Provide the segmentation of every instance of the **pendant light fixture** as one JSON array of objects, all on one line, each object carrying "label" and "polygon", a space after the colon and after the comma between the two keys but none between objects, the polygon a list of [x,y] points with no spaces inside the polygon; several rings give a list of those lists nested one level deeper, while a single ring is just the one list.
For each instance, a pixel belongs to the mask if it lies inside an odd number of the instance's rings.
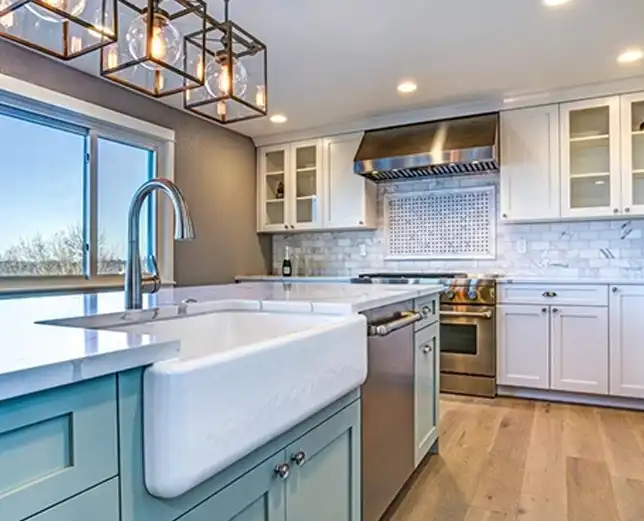
[{"label": "pendant light fixture", "polygon": [[4,38],[63,60],[69,60],[115,42],[117,31],[116,6],[118,0],[0,0],[0,37]]},{"label": "pendant light fixture", "polygon": [[101,75],[114,81],[154,97],[162,97],[204,85],[205,57],[205,37],[192,39],[187,46],[186,36],[195,32],[205,35],[206,23],[206,8],[204,0],[147,0],[138,4],[133,0],[117,0],[119,12],[119,30],[118,41],[101,49]]},{"label": "pendant light fixture", "polygon": [[186,46],[195,45],[205,39],[205,84],[201,87],[184,90],[184,107],[188,110],[219,123],[224,124],[261,117],[267,115],[267,48],[261,41],[229,19],[229,0],[224,0],[225,22],[219,22],[207,14],[207,26],[204,33],[196,32],[186,37]]}]

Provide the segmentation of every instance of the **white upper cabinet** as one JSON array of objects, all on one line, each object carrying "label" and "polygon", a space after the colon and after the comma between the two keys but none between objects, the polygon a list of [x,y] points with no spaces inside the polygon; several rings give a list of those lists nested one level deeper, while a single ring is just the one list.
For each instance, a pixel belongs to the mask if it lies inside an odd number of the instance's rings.
[{"label": "white upper cabinet", "polygon": [[363,133],[357,133],[326,138],[323,143],[325,181],[325,206],[324,229],[342,229],[377,228],[375,207],[376,195],[376,185],[353,173],[354,158],[362,139]]},{"label": "white upper cabinet", "polygon": [[621,96],[622,150],[622,212],[626,215],[644,215],[644,93]]},{"label": "white upper cabinet", "polygon": [[258,150],[258,232],[274,232],[311,231],[333,229],[355,229],[376,228],[376,185],[353,173],[353,161],[362,137],[359,133],[265,147]]},{"label": "white upper cabinet", "polygon": [[501,196],[501,220],[508,222],[551,220],[560,217],[560,170],[559,105],[549,105],[540,107],[508,111],[501,113],[501,165],[500,174]]},{"label": "white upper cabinet", "polygon": [[288,219],[290,209],[291,187],[288,178],[288,167],[290,159],[290,151],[288,146],[276,146],[263,148],[258,155],[258,231],[286,231],[290,226]]},{"label": "white upper cabinet", "polygon": [[311,141],[291,144],[291,166],[290,170],[292,191],[291,190],[292,200],[290,220],[291,228],[300,230],[315,229],[320,227],[322,223],[321,203],[322,183],[322,156],[320,139]]},{"label": "white upper cabinet", "polygon": [[578,217],[583,218],[616,215],[621,213],[620,132],[620,97],[613,97],[587,100],[560,105],[561,135],[561,202],[562,218]]},{"label": "white upper cabinet", "polygon": [[551,389],[556,390],[608,395],[608,311],[605,307],[564,306],[551,308]]},{"label": "white upper cabinet", "polygon": [[611,286],[610,304],[610,394],[616,396],[644,398],[644,286],[628,285],[629,286]]}]

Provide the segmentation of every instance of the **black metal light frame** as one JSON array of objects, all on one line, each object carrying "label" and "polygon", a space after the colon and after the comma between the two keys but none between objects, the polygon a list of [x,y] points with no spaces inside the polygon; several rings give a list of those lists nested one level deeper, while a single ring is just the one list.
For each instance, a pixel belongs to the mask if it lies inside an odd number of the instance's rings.
[{"label": "black metal light frame", "polygon": [[[7,15],[12,13],[16,14],[19,9],[31,4],[45,10],[62,19],[61,25],[62,52],[57,52],[43,45],[35,43],[19,36],[0,30],[0,37],[65,61],[68,61],[116,42],[118,31],[117,0],[101,0],[101,17],[102,23],[100,28],[95,25],[95,21],[91,22],[79,16],[75,16],[63,10],[49,4],[43,0],[20,0],[0,10],[0,19]],[[76,24],[89,31],[100,35],[99,41],[76,52],[71,49],[71,45],[69,27],[71,23]],[[106,20],[107,8],[111,4],[113,16],[112,32],[106,31]]]},{"label": "black metal light frame", "polygon": [[[244,121],[266,116],[268,112],[267,57],[267,48],[265,44],[253,35],[228,18],[228,0],[225,0],[225,22],[219,22],[207,14],[208,23],[203,34],[196,32],[185,37],[185,46],[194,39],[204,40],[205,52],[211,59],[225,59],[228,64],[233,64],[235,60],[241,60],[246,56],[252,56],[263,52],[263,73],[264,105],[263,108],[250,102],[235,94],[234,89],[233,67],[230,68],[228,94],[214,97],[208,93],[208,99],[191,100],[190,88],[184,91],[184,108],[200,116],[224,125],[235,122]],[[226,114],[215,116],[198,109],[203,107],[230,101],[234,101],[255,113],[245,116],[228,118]],[[223,51],[214,51],[208,47],[208,42],[216,42],[223,44]],[[240,45],[245,49],[240,52],[234,52],[234,44]]]},{"label": "black metal light frame", "polygon": [[[106,67],[106,55],[109,51],[106,45],[101,48],[100,65],[100,75],[106,78],[144,94],[159,98],[179,93],[187,89],[204,86],[204,79],[188,73],[188,61],[185,42],[183,56],[183,69],[167,63],[152,56],[150,42],[153,36],[154,25],[152,16],[148,16],[146,27],[146,54],[140,58],[133,58],[112,68]],[[156,67],[155,74],[161,74],[161,70],[165,69],[176,74],[184,79],[182,86],[164,91],[156,87],[152,90],[142,86],[133,81],[128,81],[115,75],[117,73],[126,69],[140,65],[146,62],[153,63]],[[201,40],[197,39],[192,43],[201,49],[202,70],[205,71],[205,52],[206,42],[205,38],[206,24],[206,4],[204,0],[172,0],[177,4],[181,5],[184,9],[172,14],[164,14],[170,22],[189,15],[195,14],[201,18],[202,34]],[[148,0],[144,7],[139,8],[128,0],[115,0],[117,4],[121,4],[136,12],[137,16],[149,13],[161,12],[158,6],[160,0]],[[111,44],[118,46],[118,42]]]}]

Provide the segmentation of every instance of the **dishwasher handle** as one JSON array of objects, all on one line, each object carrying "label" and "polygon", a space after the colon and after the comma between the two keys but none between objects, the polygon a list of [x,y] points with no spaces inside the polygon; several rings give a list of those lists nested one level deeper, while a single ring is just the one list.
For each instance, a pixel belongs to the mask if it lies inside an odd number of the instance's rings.
[{"label": "dishwasher handle", "polygon": [[422,314],[415,312],[401,312],[393,316],[392,320],[375,325],[368,325],[368,336],[377,336],[384,337],[394,332],[417,322],[422,319]]}]

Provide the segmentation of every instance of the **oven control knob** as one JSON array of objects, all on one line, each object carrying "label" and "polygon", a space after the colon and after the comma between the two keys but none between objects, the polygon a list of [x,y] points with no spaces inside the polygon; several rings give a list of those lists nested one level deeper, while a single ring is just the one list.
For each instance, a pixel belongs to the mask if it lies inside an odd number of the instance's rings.
[{"label": "oven control knob", "polygon": [[449,299],[453,299],[455,296],[455,295],[454,291],[450,289],[445,292],[445,296]]},{"label": "oven control knob", "polygon": [[471,300],[475,300],[477,297],[477,293],[475,289],[470,289],[467,294],[468,298]]}]

